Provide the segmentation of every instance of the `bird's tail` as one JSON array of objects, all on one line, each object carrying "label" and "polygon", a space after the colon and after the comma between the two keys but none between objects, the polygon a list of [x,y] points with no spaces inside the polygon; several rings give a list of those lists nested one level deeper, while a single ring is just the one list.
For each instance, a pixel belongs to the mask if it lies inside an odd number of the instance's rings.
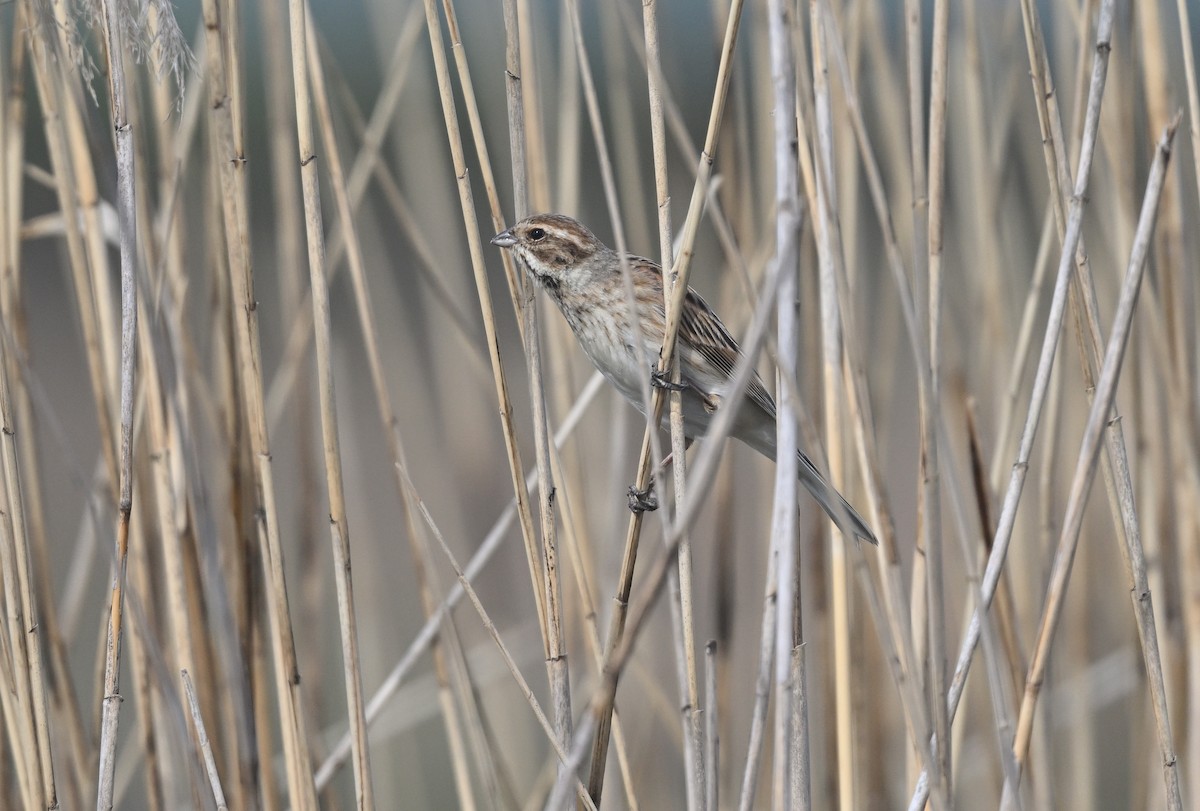
[{"label": "bird's tail", "polygon": [[864,520],[838,491],[828,483],[809,458],[802,451],[798,451],[800,464],[799,473],[800,480],[829,516],[845,535],[862,539],[877,545],[878,541]]}]

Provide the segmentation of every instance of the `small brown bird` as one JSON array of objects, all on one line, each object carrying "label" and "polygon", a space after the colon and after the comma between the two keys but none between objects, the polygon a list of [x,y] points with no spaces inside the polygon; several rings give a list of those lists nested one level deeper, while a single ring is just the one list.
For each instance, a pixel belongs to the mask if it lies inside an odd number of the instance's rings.
[{"label": "small brown bird", "polygon": [[[515,251],[530,273],[554,300],[592,363],[635,407],[644,411],[641,386],[643,378],[654,370],[646,368],[645,358],[658,358],[666,327],[662,272],[659,265],[642,257],[628,256],[636,302],[638,330],[632,331],[618,253],[603,244],[583,224],[563,215],[539,213],[492,237],[492,244]],[[688,287],[677,343],[680,364],[685,432],[690,439],[705,434],[728,389],[741,353],[736,340],[702,298]],[[730,434],[774,461],[776,457],[776,405],[756,373],[747,389]],[[877,543],[867,524],[833,486],[829,484],[801,450],[799,479],[844,533]],[[628,343],[634,334],[640,335],[645,351]]]}]

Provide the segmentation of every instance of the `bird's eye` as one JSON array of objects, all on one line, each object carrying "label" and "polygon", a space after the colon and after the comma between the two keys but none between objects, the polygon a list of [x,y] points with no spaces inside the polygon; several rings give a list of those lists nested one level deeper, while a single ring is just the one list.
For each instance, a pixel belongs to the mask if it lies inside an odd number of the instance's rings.
[{"label": "bird's eye", "polygon": [[540,241],[546,237],[546,231],[541,228],[534,228],[529,232],[529,236],[532,241]]}]

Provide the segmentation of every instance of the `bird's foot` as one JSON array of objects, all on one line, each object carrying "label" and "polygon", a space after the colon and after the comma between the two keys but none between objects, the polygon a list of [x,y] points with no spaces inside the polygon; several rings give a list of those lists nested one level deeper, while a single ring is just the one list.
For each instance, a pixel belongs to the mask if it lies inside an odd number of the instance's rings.
[{"label": "bird's foot", "polygon": [[688,384],[683,382],[677,383],[671,381],[668,376],[668,372],[656,369],[651,372],[650,382],[652,387],[664,389],[668,391],[677,391],[682,392],[689,388]]},{"label": "bird's foot", "polygon": [[631,512],[638,513],[657,510],[658,506],[657,498],[653,495],[653,484],[651,483],[645,490],[639,490],[634,486],[630,486],[628,490],[628,506]]}]

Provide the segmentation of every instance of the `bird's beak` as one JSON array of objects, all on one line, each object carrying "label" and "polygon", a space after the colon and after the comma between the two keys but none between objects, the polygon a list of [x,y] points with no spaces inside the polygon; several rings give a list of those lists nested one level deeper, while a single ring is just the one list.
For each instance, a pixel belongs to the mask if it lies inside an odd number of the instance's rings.
[{"label": "bird's beak", "polygon": [[519,241],[511,228],[496,235],[490,240],[492,244],[502,248],[509,248],[515,245]]}]

